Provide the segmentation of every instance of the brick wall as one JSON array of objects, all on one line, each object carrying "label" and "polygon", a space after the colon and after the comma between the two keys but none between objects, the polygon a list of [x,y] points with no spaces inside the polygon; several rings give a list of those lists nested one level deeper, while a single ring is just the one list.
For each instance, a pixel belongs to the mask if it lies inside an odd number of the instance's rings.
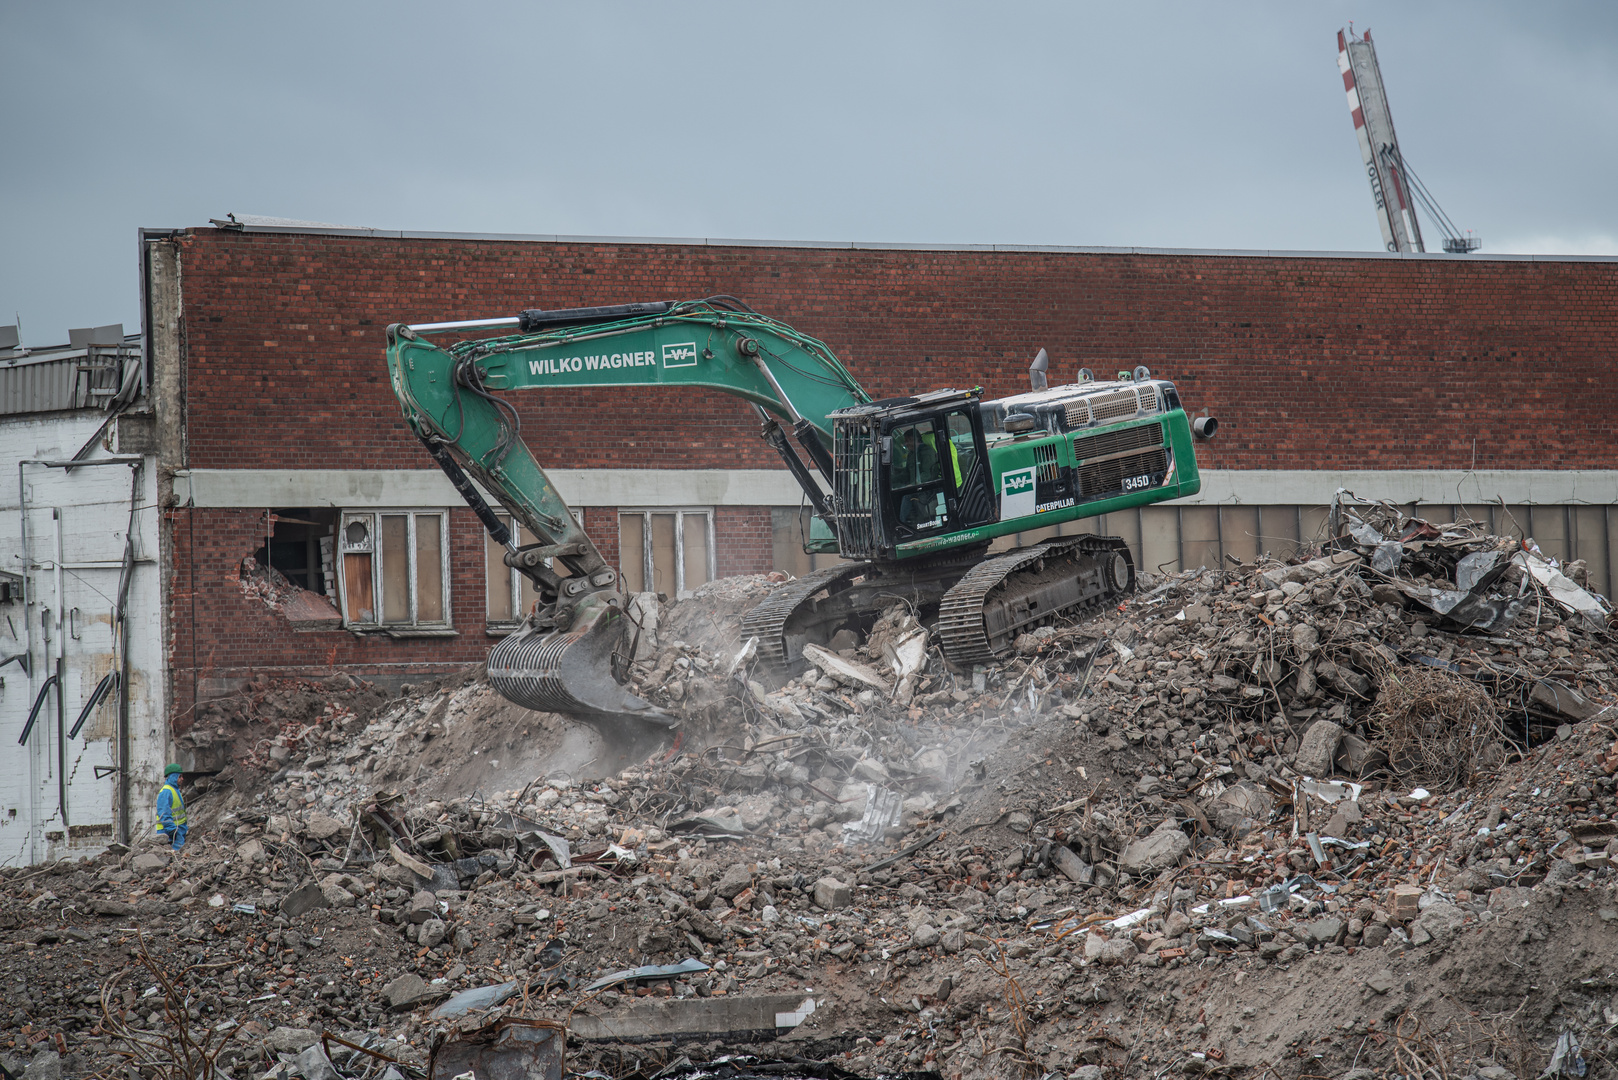
[{"label": "brick wall", "polygon": [[[1415,468],[1614,467],[1618,453],[1608,422],[1618,398],[1607,372],[1618,335],[1618,263],[1296,258],[1007,252],[946,252],[398,239],[239,233],[208,229],[190,234],[183,252],[191,464],[198,467],[392,467],[421,460],[388,389],[382,355],[385,323],[510,315],[524,307],[556,307],[730,293],[826,341],[876,397],[945,385],[983,385],[992,396],[1026,388],[1026,364],[1042,345],[1052,354],[1052,381],[1067,381],[1082,363],[1102,372],[1143,363],[1180,383],[1188,405],[1210,408],[1224,426],[1203,460],[1213,468]],[[721,394],[637,389],[521,394],[525,438],[547,465],[616,467],[631,459],[656,467],[777,467],[745,404]]]},{"label": "brick wall", "polygon": [[449,526],[451,619],[460,636],[453,639],[395,640],[381,634],[357,635],[345,630],[293,632],[284,616],[264,602],[242,590],[241,562],[264,543],[262,510],[186,509],[166,511],[165,522],[172,540],[175,572],[169,587],[170,629],[169,658],[173,681],[177,732],[188,726],[188,711],[195,698],[210,696],[206,687],[263,673],[275,676],[321,676],[339,668],[363,677],[397,678],[453,669],[483,660],[491,641],[486,635],[485,551],[482,526],[470,510],[451,510]]},{"label": "brick wall", "polygon": [[[1618,340],[1618,263],[872,250],[430,240],[205,231],[182,239],[188,464],[207,468],[428,468],[428,460],[405,428],[385,379],[385,324],[511,315],[525,307],[562,307],[731,293],[827,342],[875,397],[947,385],[983,385],[991,396],[1025,389],[1027,363],[1041,346],[1050,350],[1052,382],[1069,381],[1081,363],[1104,373],[1142,363],[1179,382],[1185,402],[1221,418],[1220,438],[1198,449],[1207,468],[1618,468],[1611,343]],[[169,513],[175,572],[169,592],[176,713],[185,713],[197,681],[271,671],[322,673],[339,666],[365,676],[448,669],[484,658],[484,548],[479,525],[468,510],[452,513],[452,607],[458,639],[408,642],[339,632],[292,634],[278,615],[240,592],[239,561],[259,545],[260,511],[185,510]],[[543,464],[558,467],[778,467],[746,405],[722,394],[624,388],[521,395],[525,438]],[[768,570],[772,543],[769,510],[723,507],[715,515],[719,574]],[[616,513],[591,507],[584,525],[610,562],[619,557]]]},{"label": "brick wall", "polygon": [[773,534],[770,508],[748,507],[718,507],[714,519],[716,567],[718,577],[766,572],[772,569],[772,552]]}]

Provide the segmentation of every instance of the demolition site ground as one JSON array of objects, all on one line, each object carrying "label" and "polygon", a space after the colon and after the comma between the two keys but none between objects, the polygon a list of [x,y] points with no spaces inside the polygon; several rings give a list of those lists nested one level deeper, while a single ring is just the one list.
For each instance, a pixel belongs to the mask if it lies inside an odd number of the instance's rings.
[{"label": "demolition site ground", "polygon": [[[474,670],[387,695],[345,676],[307,683],[262,679],[203,709],[186,740],[226,745],[232,765],[190,787],[191,840],[180,857],[154,845],[0,874],[0,1065],[19,1076],[452,1077],[471,1046],[516,1056],[511,1032],[565,1033],[567,1070],[589,1076],[1297,1077],[1614,1075],[1618,1051],[1618,752],[1612,707],[1618,647],[1581,570],[1467,523],[1422,523],[1375,504],[1343,508],[1342,538],[1281,561],[1143,578],[1130,601],[1082,624],[1033,630],[999,666],[953,673],[903,604],[864,635],[842,634],[785,682],[753,662],[740,617],[777,583],[765,577],[723,579],[660,611],[635,673],[636,691],[684,719],[676,740],[610,741],[588,726],[506,704]],[[561,1076],[560,1037],[547,1063],[504,1075]]]}]

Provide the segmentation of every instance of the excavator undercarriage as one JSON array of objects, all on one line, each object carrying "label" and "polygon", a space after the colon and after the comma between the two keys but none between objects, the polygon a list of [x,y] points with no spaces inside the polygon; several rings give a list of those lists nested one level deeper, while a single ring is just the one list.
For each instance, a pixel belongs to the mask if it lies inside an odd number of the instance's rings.
[{"label": "excavator undercarriage", "polygon": [[1126,545],[1118,538],[1080,536],[1052,540],[984,559],[982,548],[954,552],[920,567],[904,563],[847,563],[825,568],[781,586],[743,618],[743,636],[758,638],[759,656],[784,672],[801,671],[803,647],[808,643],[825,645],[840,628],[862,633],[893,603],[906,603],[937,636],[947,661],[963,670],[1007,655],[1019,635],[1060,621],[1084,617],[1134,590],[1134,563]]}]

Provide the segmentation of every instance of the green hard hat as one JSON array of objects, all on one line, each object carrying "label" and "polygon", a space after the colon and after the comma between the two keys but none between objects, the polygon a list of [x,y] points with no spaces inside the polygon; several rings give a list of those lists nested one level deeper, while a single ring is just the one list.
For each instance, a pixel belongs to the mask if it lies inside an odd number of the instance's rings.
[{"label": "green hard hat", "polygon": [[164,774],[166,778],[171,775],[180,774],[184,771],[180,765],[176,763],[172,763],[166,766]]}]

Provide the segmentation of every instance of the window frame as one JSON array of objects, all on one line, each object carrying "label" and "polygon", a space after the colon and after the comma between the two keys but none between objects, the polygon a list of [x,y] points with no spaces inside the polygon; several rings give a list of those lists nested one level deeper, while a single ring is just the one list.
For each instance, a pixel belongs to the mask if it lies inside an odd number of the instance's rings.
[{"label": "window frame", "polygon": [[[340,510],[334,535],[337,556],[334,568],[344,629],[359,632],[378,632],[401,636],[421,635],[444,636],[446,631],[453,633],[453,612],[451,601],[449,507],[380,507]],[[384,622],[384,574],[381,534],[381,518],[397,515],[407,518],[406,545],[408,564],[405,575],[408,589],[409,622]],[[418,594],[417,551],[418,517],[437,517],[439,533],[439,571],[443,619],[435,621],[423,621],[420,616],[420,598]],[[349,616],[347,558],[351,553],[365,553],[360,549],[350,549],[345,535],[350,522],[365,519],[368,531],[373,608],[371,621],[352,620]]]},{"label": "window frame", "polygon": [[716,507],[692,506],[677,507],[660,506],[656,507],[622,507],[618,508],[619,526],[619,562],[621,571],[626,554],[622,551],[622,531],[621,518],[627,515],[638,515],[642,517],[642,582],[646,591],[651,591],[651,582],[655,579],[651,521],[652,516],[673,514],[675,518],[675,599],[688,599],[695,591],[685,588],[685,516],[690,515],[702,516],[706,521],[707,577],[708,582],[717,580],[716,523]]}]

